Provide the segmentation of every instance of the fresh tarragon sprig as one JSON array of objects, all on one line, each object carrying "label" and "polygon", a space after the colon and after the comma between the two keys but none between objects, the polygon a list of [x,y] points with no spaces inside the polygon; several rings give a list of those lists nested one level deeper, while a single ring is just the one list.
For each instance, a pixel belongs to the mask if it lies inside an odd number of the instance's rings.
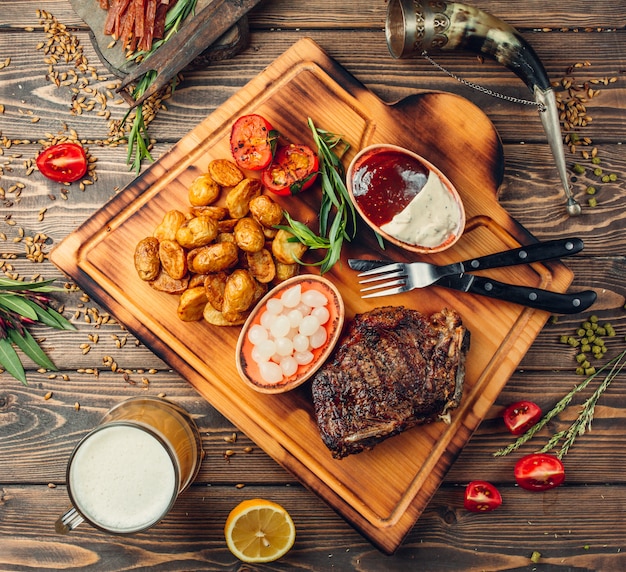
[{"label": "fresh tarragon sprig", "polygon": [[24,282],[0,276],[0,365],[16,379],[27,385],[24,367],[14,345],[21,350],[38,365],[46,369],[54,371],[58,369],[26,327],[38,323],[57,329],[66,330],[75,330],[75,326],[49,305],[53,301],[47,294],[64,289],[52,286],[53,280],[33,282]]},{"label": "fresh tarragon sprig", "polygon": [[345,171],[342,160],[351,146],[342,137],[316,127],[309,117],[308,124],[318,151],[319,163],[319,175],[321,180],[322,196],[319,214],[319,235],[300,222],[285,214],[289,226],[281,227],[293,234],[296,240],[315,250],[326,250],[326,254],[321,261],[312,265],[318,265],[322,274],[330,270],[339,259],[343,243],[354,238],[356,231],[356,213],[345,184]]},{"label": "fresh tarragon sprig", "polygon": [[[127,164],[131,166],[138,175],[140,171],[142,163],[145,159],[153,161],[149,151],[150,140],[143,114],[143,104],[139,104],[136,108],[132,127],[128,135],[128,143]],[[176,33],[185,19],[195,11],[197,0],[179,0],[172,9],[168,11],[166,16],[164,37],[154,42],[150,50],[137,52],[131,56],[133,60],[145,59],[153,53]],[[136,99],[142,96],[151,84],[155,81],[158,73],[154,70],[149,70],[137,83],[131,95]],[[129,118],[131,109],[122,120],[122,126]],[[175,86],[176,80],[174,78],[172,85]]]},{"label": "fresh tarragon sprig", "polygon": [[575,395],[582,391],[597,377],[603,372],[606,372],[601,382],[592,394],[582,405],[578,417],[567,429],[555,433],[543,448],[538,451],[542,453],[546,453],[554,449],[562,441],[560,448],[555,454],[560,460],[565,456],[578,436],[582,435],[590,429],[598,400],[626,365],[626,350],[623,350],[620,354],[608,362],[594,373],[578,384],[569,392],[547,413],[533,426],[529,429],[515,441],[507,446],[495,452],[494,456],[504,456],[516,450],[528,441],[550,421],[567,407]]}]

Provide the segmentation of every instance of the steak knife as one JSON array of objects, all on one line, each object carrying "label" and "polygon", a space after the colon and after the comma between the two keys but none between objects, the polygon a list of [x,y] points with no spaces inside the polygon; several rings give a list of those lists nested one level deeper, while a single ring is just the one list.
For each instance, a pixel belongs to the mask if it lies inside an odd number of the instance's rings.
[{"label": "steak knife", "polygon": [[597,295],[595,291],[590,290],[574,293],[559,293],[537,288],[507,284],[491,279],[466,273],[461,275],[451,275],[445,276],[436,281],[436,285],[465,292],[469,292],[534,308],[552,313],[573,314],[585,311],[595,302]]}]

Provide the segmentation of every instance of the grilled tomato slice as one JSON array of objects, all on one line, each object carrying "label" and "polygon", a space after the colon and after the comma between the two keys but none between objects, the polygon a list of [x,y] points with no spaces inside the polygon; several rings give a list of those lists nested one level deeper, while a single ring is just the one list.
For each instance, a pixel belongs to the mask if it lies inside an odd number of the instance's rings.
[{"label": "grilled tomato slice", "polygon": [[272,162],[262,173],[262,181],[266,188],[277,195],[295,195],[310,187],[317,177],[319,166],[319,157],[309,146],[302,144],[289,144],[279,147]]},{"label": "grilled tomato slice", "polygon": [[272,160],[278,134],[267,120],[258,114],[249,114],[241,117],[234,123],[231,131],[230,144],[233,157],[239,167],[248,170],[259,171],[266,168]]}]

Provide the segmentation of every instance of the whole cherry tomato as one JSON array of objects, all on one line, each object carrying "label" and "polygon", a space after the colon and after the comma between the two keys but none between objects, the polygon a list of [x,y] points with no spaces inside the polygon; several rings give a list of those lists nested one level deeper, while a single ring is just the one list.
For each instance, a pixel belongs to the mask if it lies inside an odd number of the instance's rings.
[{"label": "whole cherry tomato", "polygon": [[76,181],[80,179],[86,174],[88,166],[87,157],[84,149],[80,144],[67,142],[54,145],[43,150],[38,156],[36,160],[37,166],[40,172],[46,177],[54,181],[64,183],[68,183]]},{"label": "whole cherry tomato", "polygon": [[542,491],[550,489],[560,485],[565,480],[565,473],[563,463],[556,457],[551,455],[540,453],[535,453],[524,456],[516,463],[514,471],[515,478],[519,486],[527,490],[534,491]]},{"label": "whole cherry tomato", "polygon": [[272,162],[262,173],[262,181],[266,188],[278,195],[295,195],[310,187],[316,179],[319,166],[319,159],[317,154],[308,146],[301,144],[291,144],[279,147]]},{"label": "whole cherry tomato", "polygon": [[507,428],[512,434],[517,435],[523,434],[531,427],[537,423],[541,417],[542,412],[539,406],[535,403],[531,401],[527,401],[523,400],[512,404],[506,409],[503,415],[504,422]]},{"label": "whole cherry tomato", "polygon": [[249,114],[241,117],[234,123],[231,132],[230,140],[231,152],[238,166],[244,169],[259,171],[267,167],[272,160],[278,134],[267,120],[258,114]]},{"label": "whole cherry tomato", "polygon": [[473,512],[486,512],[491,511],[499,507],[502,503],[502,499],[501,495],[495,486],[486,481],[477,480],[469,483],[465,490],[464,507]]}]

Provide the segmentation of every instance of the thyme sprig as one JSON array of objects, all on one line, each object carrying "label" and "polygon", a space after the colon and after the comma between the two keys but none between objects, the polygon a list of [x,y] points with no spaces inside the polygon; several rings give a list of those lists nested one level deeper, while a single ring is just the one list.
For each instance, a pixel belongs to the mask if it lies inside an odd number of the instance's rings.
[{"label": "thyme sprig", "polygon": [[63,291],[63,289],[52,286],[53,280],[33,282],[27,282],[0,277],[0,365],[17,380],[27,385],[25,372],[22,362],[14,346],[21,350],[38,365],[49,370],[56,371],[56,367],[26,327],[38,323],[62,330],[72,330],[76,329],[72,324],[51,306],[52,299],[46,294],[57,291]]},{"label": "thyme sprig", "polygon": [[[128,135],[128,145],[127,162],[138,175],[144,160],[153,161],[149,151],[150,140],[143,112],[143,104],[136,106],[132,126]],[[153,42],[151,49],[147,51],[139,51],[133,54],[131,59],[137,61],[147,58],[172,37],[179,29],[184,20],[195,11],[197,0],[179,0],[172,9],[168,11],[166,16],[164,37]],[[152,69],[140,79],[135,86],[132,95],[135,99],[141,97],[156,78],[158,73]],[[121,125],[123,126],[129,118],[132,110],[129,110],[122,120]],[[173,90],[178,80],[174,78],[171,84]]]},{"label": "thyme sprig", "polygon": [[557,447],[562,440],[560,448],[555,454],[560,460],[566,455],[578,436],[583,435],[586,431],[591,430],[591,426],[598,400],[626,365],[626,350],[623,350],[620,354],[608,362],[577,385],[569,392],[547,413],[541,419],[538,423],[533,426],[515,441],[506,447],[496,451],[493,455],[497,457],[504,456],[516,450],[528,441],[537,433],[546,426],[546,424],[560,413],[567,407],[575,395],[582,391],[597,377],[603,372],[608,371],[601,382],[590,397],[582,404],[579,414],[574,422],[566,429],[554,434],[539,452],[546,453]]},{"label": "thyme sprig", "polygon": [[308,125],[311,130],[318,153],[319,161],[319,176],[321,181],[322,195],[319,217],[319,236],[304,224],[291,218],[288,213],[284,213],[289,226],[281,227],[292,233],[297,240],[314,250],[327,250],[323,260],[311,265],[319,266],[322,274],[327,273],[340,258],[343,242],[352,240],[356,232],[356,213],[345,184],[345,171],[342,160],[351,145],[338,135],[316,127],[312,119],[308,117]]}]

